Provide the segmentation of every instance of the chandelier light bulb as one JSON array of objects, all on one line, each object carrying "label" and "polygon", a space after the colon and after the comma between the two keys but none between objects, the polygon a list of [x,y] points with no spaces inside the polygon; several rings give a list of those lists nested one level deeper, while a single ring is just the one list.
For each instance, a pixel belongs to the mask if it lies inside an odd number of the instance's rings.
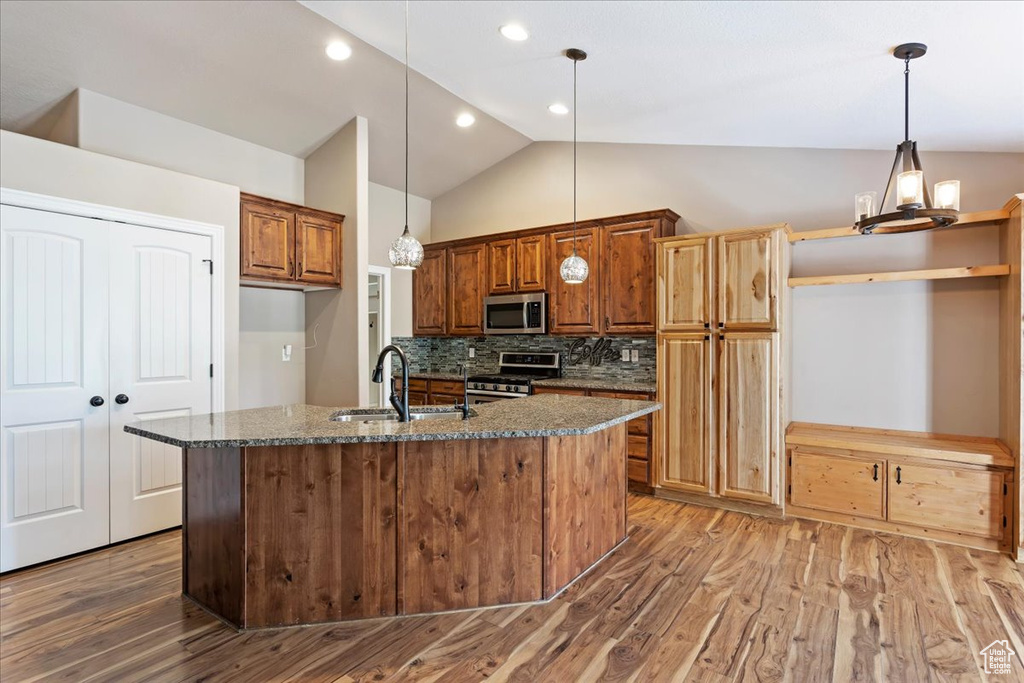
[{"label": "chandelier light bulb", "polygon": [[563,281],[568,284],[581,284],[586,280],[589,274],[589,268],[587,262],[575,252],[562,261],[560,268],[560,275]]},{"label": "chandelier light bulb", "polygon": [[402,234],[392,242],[389,251],[389,260],[396,269],[411,270],[417,268],[422,264],[424,256],[423,246],[416,238],[412,236],[407,226]]}]

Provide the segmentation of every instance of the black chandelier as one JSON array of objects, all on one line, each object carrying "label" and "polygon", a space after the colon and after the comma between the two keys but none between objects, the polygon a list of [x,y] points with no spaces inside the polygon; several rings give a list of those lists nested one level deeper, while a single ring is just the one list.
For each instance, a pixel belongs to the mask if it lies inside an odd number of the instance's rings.
[{"label": "black chandelier", "polygon": [[[916,141],[909,140],[909,61],[924,56],[928,47],[921,43],[908,43],[897,46],[893,52],[893,56],[904,61],[905,91],[904,141],[897,146],[895,158],[887,184],[880,203],[875,205],[876,192],[857,193],[855,200],[855,228],[863,234],[908,232],[952,225],[958,221],[960,189],[958,180],[943,181],[935,184],[935,205],[925,182],[923,168],[918,154]],[[883,210],[895,184],[896,210],[888,213],[875,213]],[[912,221],[925,218],[931,221],[885,226],[881,224],[897,221]]]}]

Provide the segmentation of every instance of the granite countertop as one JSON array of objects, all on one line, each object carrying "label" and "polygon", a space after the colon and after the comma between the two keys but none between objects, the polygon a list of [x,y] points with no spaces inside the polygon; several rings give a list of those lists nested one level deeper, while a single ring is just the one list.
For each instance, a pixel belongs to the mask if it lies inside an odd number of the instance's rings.
[{"label": "granite countertop", "polygon": [[[463,381],[463,375],[459,373],[427,372],[410,372],[408,377],[418,379],[453,381],[459,382]],[[401,372],[392,373],[395,378],[401,378]]]},{"label": "granite countertop", "polygon": [[[660,404],[647,401],[565,396],[548,394],[474,405],[474,417],[464,421],[457,412],[452,417],[408,422],[338,422],[329,419],[340,409],[300,404],[132,423],[125,426],[125,432],[184,448],[205,448],[375,442],[448,440],[558,436],[590,434],[660,409]],[[433,407],[432,411],[447,411],[451,408]],[[359,412],[385,412],[378,409],[365,409]],[[349,408],[341,412],[356,412]]]},{"label": "granite countertop", "polygon": [[587,389],[602,391],[639,392],[653,394],[657,391],[655,382],[633,382],[616,380],[562,377],[564,378],[534,380],[533,385],[543,387],[553,387]]}]

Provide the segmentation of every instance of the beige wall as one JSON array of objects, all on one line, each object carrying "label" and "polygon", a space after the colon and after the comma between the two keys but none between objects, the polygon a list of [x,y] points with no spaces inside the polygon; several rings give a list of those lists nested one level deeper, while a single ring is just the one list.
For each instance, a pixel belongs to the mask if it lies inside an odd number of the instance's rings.
[{"label": "beige wall", "polygon": [[[400,235],[405,224],[404,192],[371,182],[369,188],[369,265],[390,267],[388,252],[392,241]],[[393,337],[412,336],[412,272],[407,270],[391,269],[391,333]],[[409,231],[424,244],[431,240],[431,201],[411,194],[409,200]]]},{"label": "beige wall", "polygon": [[[792,413],[793,420],[996,436],[998,427],[997,288],[994,279],[932,283],[899,283],[805,288],[794,290]],[[854,193],[871,189],[882,191],[894,152],[876,151],[584,144],[579,147],[579,216],[589,218],[667,207],[681,214],[678,232],[704,231],[786,221],[798,230],[847,225],[851,222]],[[431,237],[437,241],[572,220],[572,173],[571,144],[536,142],[432,202]],[[793,272],[798,275],[997,263],[997,241],[992,229],[823,241],[794,245]],[[969,211],[1001,207],[1013,193],[1024,190],[1024,154],[922,153],[929,182],[958,177],[962,184],[962,210]]]},{"label": "beige wall", "polygon": [[306,401],[311,404],[341,406],[367,405],[369,396],[368,317],[368,133],[366,118],[356,117],[308,157],[305,162],[305,196],[307,205],[344,214],[343,256],[343,286],[341,290],[312,292],[305,295],[305,317],[308,345],[313,345],[313,330],[317,327],[317,346],[306,351]]},{"label": "beige wall", "polygon": [[[239,291],[240,306],[239,357],[239,409],[305,403],[305,305],[303,292],[249,287],[241,287]],[[282,352],[287,344],[292,346],[290,361],[283,360]]]},{"label": "beige wall", "polygon": [[9,188],[115,207],[210,223],[224,227],[225,271],[224,312],[226,365],[225,372],[225,403],[228,410],[238,406],[238,331],[239,327],[238,260],[231,255],[238,254],[238,188],[233,186],[4,131],[0,131],[0,186]]}]

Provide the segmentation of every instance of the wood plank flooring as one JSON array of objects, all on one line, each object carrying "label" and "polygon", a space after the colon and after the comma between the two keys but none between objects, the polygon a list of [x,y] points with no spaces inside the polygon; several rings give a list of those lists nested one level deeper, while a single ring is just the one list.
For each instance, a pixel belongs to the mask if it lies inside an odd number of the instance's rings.
[{"label": "wood plank flooring", "polygon": [[[983,680],[981,647],[1006,638],[1017,653],[1024,653],[1024,578],[1008,556],[814,522],[767,519],[632,495],[629,502],[631,539],[598,568],[550,603],[420,617],[394,618],[311,627],[237,633],[180,596],[180,532],[171,532],[48,566],[0,577],[0,677],[5,681],[445,681],[731,681],[910,681]],[[1024,680],[1019,655],[1010,674],[990,680]]]}]

